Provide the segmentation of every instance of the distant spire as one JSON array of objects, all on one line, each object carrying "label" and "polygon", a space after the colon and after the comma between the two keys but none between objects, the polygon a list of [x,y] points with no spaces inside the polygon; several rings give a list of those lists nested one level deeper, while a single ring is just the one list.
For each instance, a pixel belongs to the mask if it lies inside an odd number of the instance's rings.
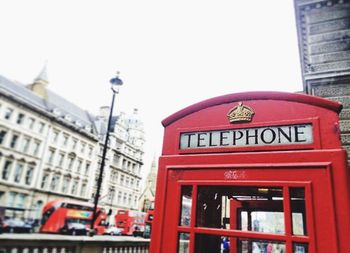
[{"label": "distant spire", "polygon": [[151,165],[151,169],[150,174],[157,174],[157,166],[156,155],[154,155]]},{"label": "distant spire", "polygon": [[34,81],[35,82],[39,82],[37,81],[45,82],[47,84],[49,83],[48,79],[47,68],[47,60],[46,60],[42,69],[40,73]]},{"label": "distant spire", "polygon": [[30,89],[39,96],[45,99],[47,98],[47,94],[46,87],[48,85],[49,81],[48,82],[47,67],[47,61],[45,61],[45,63],[40,73],[37,77],[32,84],[28,85],[29,89]]}]

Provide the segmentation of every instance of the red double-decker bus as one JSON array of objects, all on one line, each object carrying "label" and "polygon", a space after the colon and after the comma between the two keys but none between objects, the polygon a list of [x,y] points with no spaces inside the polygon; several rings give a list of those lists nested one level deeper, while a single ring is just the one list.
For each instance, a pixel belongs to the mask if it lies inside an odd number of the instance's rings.
[{"label": "red double-decker bus", "polygon": [[[45,233],[77,234],[81,234],[85,235],[89,233],[91,225],[93,214],[93,204],[60,199],[56,199],[47,203],[43,208],[40,232]],[[94,234],[103,234],[105,230],[106,226],[106,221],[107,215],[103,208],[97,208],[97,217],[94,224]]]},{"label": "red double-decker bus", "polygon": [[144,238],[150,238],[152,227],[153,218],[154,214],[154,210],[152,209],[151,209],[146,212],[145,223],[145,227],[143,235]]},{"label": "red double-decker bus", "polygon": [[122,231],[122,235],[124,235],[143,236],[143,235],[145,228],[145,219],[146,213],[132,210],[118,210],[117,214],[115,216],[116,227],[124,229]]}]

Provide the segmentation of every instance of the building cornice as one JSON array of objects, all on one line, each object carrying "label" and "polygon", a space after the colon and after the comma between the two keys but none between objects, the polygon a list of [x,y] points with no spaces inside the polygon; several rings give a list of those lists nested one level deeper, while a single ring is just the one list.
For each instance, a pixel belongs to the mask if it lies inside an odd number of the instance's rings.
[{"label": "building cornice", "polygon": [[98,142],[98,136],[96,135],[91,134],[79,127],[65,121],[61,118],[47,111],[33,105],[9,93],[4,92],[4,90],[0,89],[0,97],[2,96],[6,98],[11,101],[15,102],[23,106],[44,116],[50,120],[51,120],[60,124],[74,131],[79,133],[84,136],[94,141]]}]

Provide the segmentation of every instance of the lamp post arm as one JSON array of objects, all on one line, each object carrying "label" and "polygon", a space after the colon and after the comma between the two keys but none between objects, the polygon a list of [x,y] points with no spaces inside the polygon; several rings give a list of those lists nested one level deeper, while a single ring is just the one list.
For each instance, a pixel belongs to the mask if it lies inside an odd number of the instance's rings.
[{"label": "lamp post arm", "polygon": [[97,209],[100,192],[103,178],[103,173],[108,145],[109,135],[111,127],[111,123],[113,112],[113,110],[116,92],[112,89],[113,91],[112,101],[110,110],[109,115],[109,117],[107,125],[107,129],[104,146],[103,145],[103,150],[101,162],[97,184],[97,188],[94,199],[94,204],[93,215],[91,224],[90,229],[90,235],[93,236],[94,230],[94,224],[97,218]]}]

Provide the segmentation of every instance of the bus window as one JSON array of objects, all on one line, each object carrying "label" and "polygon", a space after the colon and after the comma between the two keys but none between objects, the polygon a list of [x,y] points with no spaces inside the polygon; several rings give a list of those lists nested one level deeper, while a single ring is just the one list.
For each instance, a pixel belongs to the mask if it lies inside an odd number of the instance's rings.
[{"label": "bus window", "polygon": [[41,224],[45,224],[46,222],[54,211],[55,209],[56,208],[52,207],[50,208],[43,213],[41,221]]}]

